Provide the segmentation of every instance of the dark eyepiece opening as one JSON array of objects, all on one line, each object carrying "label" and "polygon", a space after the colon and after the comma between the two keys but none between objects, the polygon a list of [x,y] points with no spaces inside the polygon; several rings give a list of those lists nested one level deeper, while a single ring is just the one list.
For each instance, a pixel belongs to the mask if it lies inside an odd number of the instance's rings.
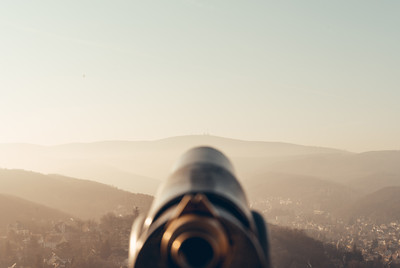
[{"label": "dark eyepiece opening", "polygon": [[214,256],[214,251],[212,247],[208,241],[200,237],[192,237],[183,241],[179,250],[179,258],[191,268],[203,268],[208,267],[213,260]]}]

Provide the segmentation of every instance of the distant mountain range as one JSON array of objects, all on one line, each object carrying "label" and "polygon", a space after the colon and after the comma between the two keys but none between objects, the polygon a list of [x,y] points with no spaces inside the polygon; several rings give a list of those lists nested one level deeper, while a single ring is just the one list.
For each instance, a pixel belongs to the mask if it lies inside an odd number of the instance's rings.
[{"label": "distant mountain range", "polygon": [[[330,148],[307,146],[276,142],[247,141],[211,136],[183,136],[154,141],[109,141],[90,143],[79,143],[54,146],[41,146],[25,144],[0,144],[0,167],[24,169],[44,173],[54,173],[84,179],[86,183],[80,182],[79,187],[89,189],[89,180],[113,186],[130,192],[154,194],[161,181],[166,178],[177,159],[190,148],[203,145],[215,147],[223,152],[232,160],[238,176],[247,192],[250,201],[271,197],[301,198],[304,203],[332,211],[339,209],[342,205],[349,206],[367,194],[371,194],[385,187],[400,186],[400,151],[383,151],[356,153]],[[60,182],[66,177],[52,175],[41,175],[46,186],[53,180]],[[79,206],[63,209],[61,211],[79,211]],[[0,173],[0,188],[10,182],[5,183]],[[42,190],[43,195],[47,196],[52,188],[49,186],[47,190]],[[49,200],[31,200],[46,205]],[[101,200],[104,196],[97,194],[96,199]],[[93,215],[97,215],[101,212],[93,210]],[[20,197],[24,198],[30,194],[25,193]],[[54,195],[50,202],[58,199]],[[83,195],[77,198],[83,200]],[[71,189],[70,193],[77,190]]]},{"label": "distant mountain range", "polygon": [[20,170],[14,170],[0,169],[0,194],[10,195],[55,209],[82,219],[97,219],[105,214],[109,212],[121,213],[125,214],[132,213],[136,206],[140,211],[147,211],[152,200],[152,196],[141,194],[135,194],[102,184],[96,182],[71,178],[58,175],[48,175]]},{"label": "distant mountain range", "polygon": [[273,142],[244,141],[212,136],[183,136],[154,141],[109,141],[90,143],[78,143],[55,146],[42,146],[27,144],[0,144],[0,167],[7,168],[30,170],[45,173],[55,173],[84,179],[88,179],[115,186],[129,191],[153,194],[161,180],[167,177],[174,163],[184,152],[193,147],[204,145],[216,147],[228,155],[233,161],[239,172],[243,170],[245,175],[249,174],[245,170],[254,171],[260,164],[264,167],[264,162],[273,162],[280,159],[306,155],[335,154],[348,154],[343,151],[329,148],[315,147]]}]

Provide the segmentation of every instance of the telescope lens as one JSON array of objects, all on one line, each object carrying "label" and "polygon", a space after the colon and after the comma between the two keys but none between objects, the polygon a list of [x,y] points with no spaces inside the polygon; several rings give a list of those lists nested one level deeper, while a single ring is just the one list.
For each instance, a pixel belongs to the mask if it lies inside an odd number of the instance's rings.
[{"label": "telescope lens", "polygon": [[209,242],[202,238],[198,237],[192,237],[185,240],[181,245],[179,251],[179,255],[182,259],[184,263],[186,263],[189,267],[194,268],[199,268],[208,267],[213,260],[214,256],[214,251],[212,247]]}]

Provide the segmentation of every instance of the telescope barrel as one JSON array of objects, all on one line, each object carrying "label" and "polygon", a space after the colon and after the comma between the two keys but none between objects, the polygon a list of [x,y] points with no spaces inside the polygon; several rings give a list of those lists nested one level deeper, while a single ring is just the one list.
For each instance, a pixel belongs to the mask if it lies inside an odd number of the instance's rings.
[{"label": "telescope barrel", "polygon": [[155,267],[166,268],[170,267],[183,268],[214,268],[257,267],[264,268],[269,267],[268,245],[266,227],[263,219],[258,213],[250,210],[243,190],[237,179],[232,165],[228,158],[219,151],[209,147],[197,147],[184,154],[175,166],[171,174],[158,190],[148,214],[135,220],[132,229],[130,242],[129,263],[129,268]]}]

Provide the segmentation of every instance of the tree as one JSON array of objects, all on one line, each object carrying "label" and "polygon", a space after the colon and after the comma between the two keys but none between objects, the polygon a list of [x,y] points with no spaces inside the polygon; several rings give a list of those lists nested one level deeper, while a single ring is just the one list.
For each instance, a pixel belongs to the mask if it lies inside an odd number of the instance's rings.
[{"label": "tree", "polygon": [[105,260],[112,254],[112,251],[110,242],[107,238],[107,240],[105,240],[102,244],[100,248],[100,257]]},{"label": "tree", "polygon": [[373,249],[377,248],[379,244],[377,239],[375,239],[377,238],[373,239],[372,243],[372,247],[371,245],[372,249]]}]

